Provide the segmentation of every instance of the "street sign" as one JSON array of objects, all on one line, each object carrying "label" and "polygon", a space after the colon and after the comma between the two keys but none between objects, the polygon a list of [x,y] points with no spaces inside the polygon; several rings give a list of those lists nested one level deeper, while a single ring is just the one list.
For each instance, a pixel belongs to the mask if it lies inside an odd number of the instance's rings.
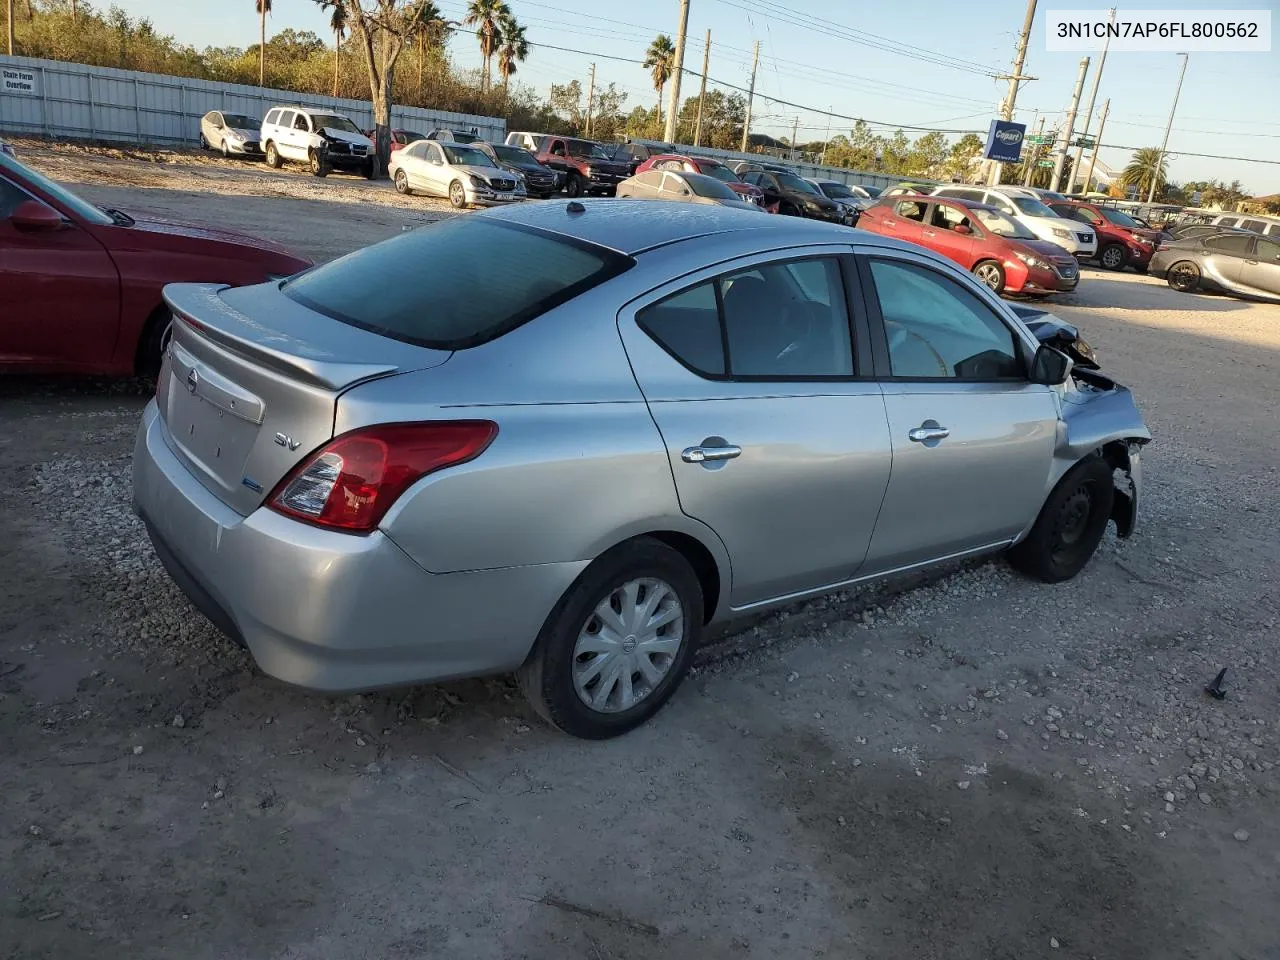
[{"label": "street sign", "polygon": [[1032,134],[1025,137],[1026,143],[1037,146],[1051,144],[1055,139],[1052,135],[1046,134]]},{"label": "street sign", "polygon": [[1046,159],[1042,159],[1037,162],[1037,166],[1043,168],[1053,168],[1055,164],[1054,160]]},{"label": "street sign", "polygon": [[1085,136],[1079,136],[1073,142],[1071,146],[1087,148],[1092,148],[1095,146],[1095,142],[1094,138]]}]

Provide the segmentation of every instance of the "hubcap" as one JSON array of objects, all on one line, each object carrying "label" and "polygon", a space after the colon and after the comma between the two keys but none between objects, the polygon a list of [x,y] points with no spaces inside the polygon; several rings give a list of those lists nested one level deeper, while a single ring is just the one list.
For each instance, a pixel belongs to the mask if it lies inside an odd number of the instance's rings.
[{"label": "hubcap", "polygon": [[1175,286],[1184,287],[1189,286],[1195,282],[1196,276],[1195,271],[1189,266],[1185,265],[1181,265],[1173,270],[1172,279]]},{"label": "hubcap", "polygon": [[616,713],[630,709],[650,695],[664,679],[674,663],[683,642],[683,609],[675,590],[659,579],[643,578],[629,581],[615,589],[597,605],[582,628],[573,651],[572,671],[574,688],[582,702],[593,710],[604,713]]},{"label": "hubcap", "polygon": [[985,284],[994,289],[998,288],[1000,279],[998,270],[994,267],[990,265],[986,265],[979,268],[977,275],[980,280]]},{"label": "hubcap", "polygon": [[1121,252],[1115,248],[1111,248],[1103,252],[1103,264],[1109,267],[1113,267],[1119,264],[1122,258]]}]

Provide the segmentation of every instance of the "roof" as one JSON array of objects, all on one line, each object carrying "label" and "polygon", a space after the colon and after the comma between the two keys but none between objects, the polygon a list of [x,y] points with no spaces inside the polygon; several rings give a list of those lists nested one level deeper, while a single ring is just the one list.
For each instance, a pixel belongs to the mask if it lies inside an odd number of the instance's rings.
[{"label": "roof", "polygon": [[[718,234],[749,230],[774,230],[787,234],[786,243],[848,241],[848,228],[816,220],[766,215],[759,212],[713,205],[651,200],[603,199],[585,199],[577,201],[545,201],[524,203],[490,209],[477,215],[549,230],[630,255],[675,242]],[[579,213],[570,213],[568,208],[580,204],[584,209]]]}]

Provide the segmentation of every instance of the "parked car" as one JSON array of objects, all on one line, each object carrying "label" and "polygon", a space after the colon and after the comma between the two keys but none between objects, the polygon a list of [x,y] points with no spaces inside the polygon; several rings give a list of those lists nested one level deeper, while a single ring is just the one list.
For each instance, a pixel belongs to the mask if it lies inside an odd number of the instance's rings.
[{"label": "parked car", "polygon": [[1185,292],[1206,290],[1280,303],[1280,240],[1244,231],[1223,231],[1215,234],[1194,236],[1176,240],[1162,246],[1150,261],[1150,273],[1166,280],[1170,287]]},{"label": "parked car", "polygon": [[1280,217],[1257,215],[1252,216],[1233,213],[1229,214],[1221,214],[1212,218],[1209,223],[1218,227],[1243,229],[1254,233],[1272,237],[1280,237]]},{"label": "parked car", "polygon": [[[417,132],[404,129],[391,129],[390,134],[390,148],[392,153],[396,152],[409,144],[426,138],[426,135]],[[364,131],[364,135],[373,143],[376,139],[376,130],[370,129]]]},{"label": "parked car", "polygon": [[551,135],[527,132],[509,132],[505,139],[506,145],[517,146],[527,150],[536,156],[541,150],[542,141]]},{"label": "parked car", "polygon": [[214,110],[205,114],[200,121],[200,144],[202,149],[219,150],[225,159],[235,155],[258,157],[262,155],[260,141],[261,120],[250,116]]},{"label": "parked car", "polygon": [[193,281],[238,285],[279,279],[310,266],[309,261],[276,244],[218,228],[130,216],[119,210],[98,208],[6,154],[0,153],[0,369],[7,371],[92,374],[119,377],[156,374],[169,317],[160,292],[166,282]]},{"label": "parked car", "polygon": [[453,207],[488,206],[521,201],[528,198],[522,177],[501,167],[484,151],[475,145],[425,139],[416,142],[392,155],[388,171],[399,193],[408,194],[418,191],[434,196],[447,197]]},{"label": "parked car", "polygon": [[826,197],[839,205],[844,212],[846,225],[855,225],[861,212],[874,202],[865,190],[837,181],[813,178],[804,178],[812,184]]},{"label": "parked car", "polygon": [[1230,233],[1249,233],[1237,228],[1218,226],[1208,223],[1186,222],[1170,227],[1168,230],[1171,240],[1181,240],[1199,237]]},{"label": "parked car", "polygon": [[995,292],[1039,296],[1073,290],[1079,283],[1079,267],[1075,258],[1057,245],[1037,238],[1024,224],[991,207],[969,201],[942,197],[911,196],[882,199],[862,213],[859,228],[924,246],[962,266]]},{"label": "parked car", "polygon": [[521,177],[528,194],[543,199],[548,198],[562,186],[561,176],[554,170],[538,162],[534,156],[523,148],[502,144],[494,145],[482,141],[471,145],[485,153],[500,167]]},{"label": "parked car", "polygon": [[177,283],[165,292],[177,320],[156,397],[143,412],[133,459],[133,501],[165,566],[200,610],[248,648],[265,673],[313,690],[351,691],[516,670],[524,693],[543,716],[575,736],[609,738],[641,724],[675,693],[707,626],[908,569],[1007,549],[1016,568],[1049,583],[1074,577],[1087,563],[1111,520],[1123,538],[1133,533],[1141,492],[1140,449],[1151,437],[1127,389],[1037,340],[1013,311],[972,278],[930,252],[825,224],[702,205],[603,201],[520,205],[437,222],[277,283],[233,290]]},{"label": "parked car", "polygon": [[662,144],[650,142],[639,142],[630,138],[625,138],[613,148],[612,156],[615,160],[628,163],[632,175],[639,171],[640,166],[649,159],[660,155],[677,153],[675,148],[668,144]]},{"label": "parked car", "polygon": [[1051,201],[1065,201],[1069,198],[1058,192],[1041,188],[1027,188],[1047,204]]},{"label": "parked car", "polygon": [[766,170],[753,170],[741,174],[744,181],[759,188],[763,192],[765,208],[775,207],[779,214],[819,219],[834,223],[845,224],[846,218],[843,209],[833,201],[828,199],[815,187],[804,179],[789,173],[778,173]]},{"label": "parked car", "polygon": [[590,193],[612,195],[618,185],[630,175],[630,164],[612,159],[612,152],[604,145],[593,141],[567,137],[549,136],[542,139],[536,157],[539,162],[562,173],[565,178],[565,191],[571,198]]},{"label": "parked car", "polygon": [[440,141],[446,141],[467,144],[475,143],[483,140],[477,129],[473,128],[472,132],[466,132],[458,130],[443,128],[436,128],[426,135],[425,139]]},{"label": "parked car", "polygon": [[299,107],[277,106],[268,111],[261,128],[260,140],[270,166],[278,168],[287,160],[307,163],[313,175],[323,177],[333,170],[360,173],[371,180],[377,173],[374,145],[349,118],[330,112]]},{"label": "parked car", "polygon": [[2,137],[0,137],[0,154],[4,154],[11,157],[16,157],[16,151],[12,144],[7,141]]},{"label": "parked car", "polygon": [[1047,205],[1029,189],[1012,186],[997,187],[950,185],[935,188],[930,195],[966,200],[992,207],[1023,224],[1037,237],[1055,244],[1082,260],[1093,260],[1098,252],[1097,234],[1092,227],[1066,220]]},{"label": "parked car", "polygon": [[1139,273],[1146,273],[1151,258],[1158,244],[1159,232],[1142,227],[1125,214],[1112,208],[1082,201],[1061,201],[1048,204],[1051,209],[1063,217],[1091,225],[1098,236],[1098,249],[1097,260],[1102,267],[1112,270],[1121,270],[1130,265]]},{"label": "parked car", "polygon": [[725,206],[764,212],[760,206],[744,199],[719,179],[704,174],[687,172],[681,170],[651,169],[624,180],[617,188],[617,197],[622,198],[650,199]]},{"label": "parked car", "polygon": [[763,206],[764,194],[760,188],[742,181],[729,167],[713,159],[668,153],[652,156],[639,165],[637,173],[655,169],[672,170],[703,174],[714,177],[722,182],[743,199]]}]

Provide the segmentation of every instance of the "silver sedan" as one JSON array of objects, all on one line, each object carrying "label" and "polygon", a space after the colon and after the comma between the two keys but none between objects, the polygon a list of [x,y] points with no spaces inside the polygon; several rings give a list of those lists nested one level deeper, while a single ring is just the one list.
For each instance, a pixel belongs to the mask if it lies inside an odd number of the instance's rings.
[{"label": "silver sedan", "polygon": [[[285,280],[252,287],[170,284],[164,295],[175,317],[156,396],[143,415],[134,458],[134,501],[161,559],[198,608],[250,650],[266,674],[318,691],[349,691],[515,670],[536,711],[575,736],[610,737],[643,722],[673,694],[707,625],[940,561],[1005,550],[1016,567],[1046,582],[1071,578],[1085,566],[1111,520],[1123,537],[1134,531],[1141,483],[1140,448],[1151,438],[1128,390],[1034,335],[1011,307],[945,260],[915,246],[818,222],[694,204],[604,200],[512,206],[429,225]],[[1065,345],[1061,324],[1039,322]]]}]

